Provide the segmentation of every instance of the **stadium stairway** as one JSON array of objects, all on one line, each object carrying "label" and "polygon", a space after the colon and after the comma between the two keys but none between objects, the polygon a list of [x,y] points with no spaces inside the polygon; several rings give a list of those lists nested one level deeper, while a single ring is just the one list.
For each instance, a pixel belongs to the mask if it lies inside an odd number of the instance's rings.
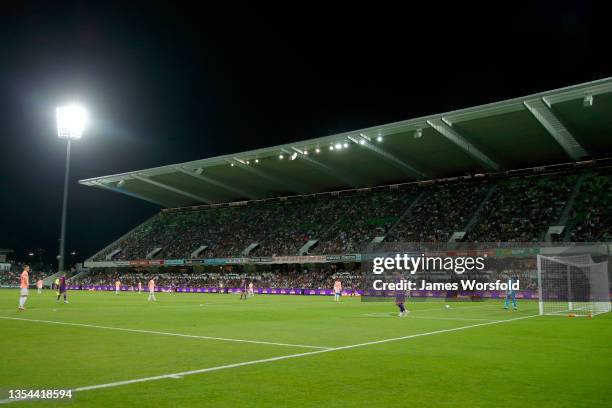
[{"label": "stadium stairway", "polygon": [[461,236],[462,237],[458,240],[462,240],[469,232],[477,222],[479,220],[481,212],[488,200],[492,197],[495,192],[497,188],[497,184],[493,183],[483,198],[481,202],[463,229],[463,231],[457,231],[452,234],[448,242],[455,242],[457,237]]},{"label": "stadium stairway", "polygon": [[252,242],[254,243],[249,244],[241,253],[242,256],[246,256],[248,257],[253,250],[260,246],[260,243],[256,242]]},{"label": "stadium stairway", "polygon": [[[405,211],[404,212],[391,226],[388,230],[385,236],[389,236],[405,217],[409,216],[412,211],[417,203],[425,196],[426,192],[427,191],[423,191],[417,195],[412,201]],[[380,242],[384,241],[385,240],[381,240]]]},{"label": "stadium stairway", "polygon": [[146,259],[153,259],[154,256],[161,252],[163,248],[161,247],[156,247],[148,253],[147,252],[145,260]]},{"label": "stadium stairway", "polygon": [[139,228],[149,223],[159,215],[159,212],[149,218],[143,222],[138,224],[133,228],[128,231],[124,234],[85,260],[85,262],[92,261],[103,254],[110,251],[110,250],[136,231]]},{"label": "stadium stairway", "polygon": [[89,269],[84,269],[82,270],[76,274],[70,277],[69,280],[76,279],[80,279],[90,274],[91,270]]},{"label": "stadium stairway", "polygon": [[208,245],[200,245],[199,247],[190,254],[190,258],[193,259],[197,258],[200,254],[208,248]]},{"label": "stadium stairway", "polygon": [[318,242],[319,240],[317,239],[313,239],[308,241],[299,249],[298,255],[303,256],[303,255],[307,255],[311,247],[315,246]]},{"label": "stadium stairway", "polygon": [[[563,242],[568,238],[575,223],[573,222],[568,223],[569,215],[574,206],[575,200],[579,193],[585,178],[585,174],[580,174],[577,178],[575,183],[560,216],[558,221],[555,226],[560,226],[564,227],[562,234],[563,236]],[[550,228],[555,227],[551,226],[543,238],[543,242],[553,242],[552,234],[550,232]]]}]

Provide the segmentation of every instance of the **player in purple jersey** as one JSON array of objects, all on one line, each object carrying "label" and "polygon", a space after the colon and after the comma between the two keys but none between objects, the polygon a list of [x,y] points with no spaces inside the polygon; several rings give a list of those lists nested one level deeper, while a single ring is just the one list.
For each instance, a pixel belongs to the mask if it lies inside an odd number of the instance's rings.
[{"label": "player in purple jersey", "polygon": [[247,285],[246,280],[243,279],[241,283],[240,294],[240,299],[242,300],[246,300],[247,298]]},{"label": "player in purple jersey", "polygon": [[[395,293],[395,302],[399,309],[399,317],[405,317],[408,313],[408,311],[405,306],[406,298],[406,291],[404,290],[396,290]],[[402,278],[401,274],[397,273],[396,276],[396,283],[397,283],[401,282]]]},{"label": "player in purple jersey", "polygon": [[59,280],[59,291],[56,302],[59,302],[62,295],[63,293],[64,303],[68,303],[67,298],[67,294],[66,277],[63,273]]}]

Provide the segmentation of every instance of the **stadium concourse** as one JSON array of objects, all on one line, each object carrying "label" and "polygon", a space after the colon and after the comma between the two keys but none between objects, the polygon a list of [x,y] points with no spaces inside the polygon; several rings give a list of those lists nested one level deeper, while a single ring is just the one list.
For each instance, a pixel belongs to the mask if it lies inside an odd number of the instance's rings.
[{"label": "stadium concourse", "polygon": [[[282,272],[284,281],[303,279],[291,273],[294,269],[309,270],[313,277],[304,286],[328,285],[334,273],[355,271],[361,255],[376,249],[381,243],[406,242],[471,242],[475,243],[596,242],[612,241],[612,88],[610,78],[506,101],[258,150],[79,181],[84,185],[114,191],[163,206],[159,213],[98,252],[84,263],[100,276],[137,273],[163,265],[165,274],[176,266],[177,272],[192,271],[193,265],[224,266],[241,274],[249,264],[260,272]],[[77,279],[99,279],[82,273]]]}]

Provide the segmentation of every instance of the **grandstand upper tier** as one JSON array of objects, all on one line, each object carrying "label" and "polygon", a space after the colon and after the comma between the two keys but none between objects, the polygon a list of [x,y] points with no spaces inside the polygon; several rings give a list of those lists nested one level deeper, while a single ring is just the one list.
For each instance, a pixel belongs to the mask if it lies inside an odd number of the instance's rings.
[{"label": "grandstand upper tier", "polygon": [[[176,207],[259,199],[368,187],[473,174],[502,172],[514,169],[612,157],[612,77],[601,80],[485,105],[313,139],[245,152],[113,175],[81,180],[81,184],[109,190],[152,202],[164,207]],[[484,233],[477,224],[474,231]],[[402,234],[401,226],[396,233]]]}]

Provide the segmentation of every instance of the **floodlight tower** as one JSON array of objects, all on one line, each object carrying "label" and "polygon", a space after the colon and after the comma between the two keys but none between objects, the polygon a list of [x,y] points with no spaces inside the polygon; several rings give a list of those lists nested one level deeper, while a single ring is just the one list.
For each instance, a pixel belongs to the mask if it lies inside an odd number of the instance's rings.
[{"label": "floodlight tower", "polygon": [[58,137],[67,141],[67,151],[66,156],[64,186],[62,211],[61,230],[58,259],[58,272],[63,272],[65,268],[65,246],[68,186],[70,162],[71,141],[81,139],[87,118],[87,114],[84,108],[74,105],[68,105],[56,108],[56,115],[57,133]]}]

